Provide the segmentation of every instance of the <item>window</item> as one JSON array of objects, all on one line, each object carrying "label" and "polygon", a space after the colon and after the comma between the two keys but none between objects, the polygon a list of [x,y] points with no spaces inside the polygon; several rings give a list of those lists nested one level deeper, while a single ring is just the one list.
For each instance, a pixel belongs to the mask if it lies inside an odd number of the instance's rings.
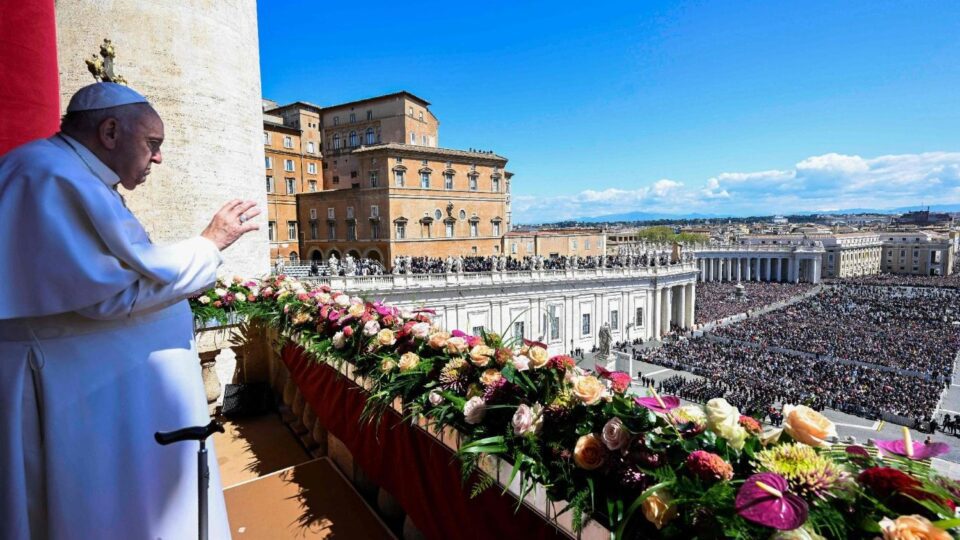
[{"label": "window", "polygon": [[641,306],[640,308],[636,308],[634,325],[641,328],[644,324],[643,309]]},{"label": "window", "polygon": [[354,214],[354,207],[350,206],[348,206],[346,212],[346,216],[347,220],[354,219],[355,215]]},{"label": "window", "polygon": [[341,141],[340,136],[339,134],[335,134],[333,138],[333,147],[336,151],[336,149],[340,149],[341,145]]},{"label": "window", "polygon": [[412,107],[409,107],[408,110],[408,114],[412,119],[413,115],[413,111],[414,112]]},{"label": "window", "polygon": [[477,177],[472,175],[469,179],[469,188],[472,192],[477,190]]},{"label": "window", "polygon": [[339,118],[338,116],[334,116],[333,120],[333,124],[334,126],[339,125]]},{"label": "window", "polygon": [[448,173],[444,174],[444,185],[446,190],[452,190],[453,188],[453,174],[451,173]]},{"label": "window", "polygon": [[311,239],[315,241],[318,237],[318,223],[315,221],[311,221],[310,226],[310,231]]},{"label": "window", "polygon": [[357,236],[356,235],[356,222],[348,222],[347,227],[347,240],[356,240]]},{"label": "window", "polygon": [[293,240],[297,239],[297,221],[288,221],[288,239]]},{"label": "window", "polygon": [[405,235],[406,223],[399,222],[395,224],[395,233],[396,239],[400,240],[405,239]]},{"label": "window", "polygon": [[355,123],[356,121],[356,117],[355,113],[350,113],[349,118],[350,123]]},{"label": "window", "polygon": [[495,192],[500,192],[500,180],[498,177],[494,177],[493,179],[492,177],[492,191]]},{"label": "window", "polygon": [[265,168],[268,169],[272,169],[272,157],[266,155],[265,160]]},{"label": "window", "polygon": [[274,191],[274,181],[273,176],[266,176],[266,189],[268,193],[273,193]]},{"label": "window", "polygon": [[377,221],[371,221],[371,234],[370,239],[376,240],[380,238],[380,223]]},{"label": "window", "polygon": [[311,220],[316,220],[317,218],[317,209],[312,207],[309,211],[309,215]]},{"label": "window", "polygon": [[378,218],[379,216],[379,209],[378,205],[371,205],[370,208],[370,217],[373,218]]},{"label": "window", "polygon": [[294,165],[294,161],[290,159],[286,159],[284,165],[284,170],[290,172],[294,171],[295,170]]},{"label": "window", "polygon": [[423,146],[428,146],[428,140],[426,135],[422,135],[421,137],[421,141]]},{"label": "window", "polygon": [[270,134],[264,130],[263,135],[263,142],[266,146],[270,144]]},{"label": "window", "polygon": [[276,222],[272,221],[271,220],[268,224],[268,240],[273,242],[276,238]]},{"label": "window", "polygon": [[327,208],[327,216],[328,220],[332,220],[335,219],[335,208]]},{"label": "window", "polygon": [[332,178],[332,183],[335,184],[339,184],[339,177],[338,175],[334,175]]},{"label": "window", "polygon": [[582,314],[582,336],[589,336],[591,329],[591,314]]},{"label": "window", "polygon": [[371,171],[370,174],[370,187],[378,187],[379,183],[378,178],[378,171]]},{"label": "window", "polygon": [[524,322],[522,321],[518,321],[513,324],[513,334],[515,338],[519,340],[524,339],[525,335]]},{"label": "window", "polygon": [[374,131],[372,128],[368,128],[365,133],[365,142],[367,145],[371,145],[375,143],[374,135]]},{"label": "window", "polygon": [[615,332],[619,329],[619,314],[618,310],[611,310],[610,315],[610,320],[611,330]]},{"label": "window", "polygon": [[550,338],[552,340],[556,340],[560,339],[560,326],[559,307],[556,305],[550,305],[548,311]]},{"label": "window", "polygon": [[585,250],[589,250],[590,248],[590,241],[589,239],[585,239],[584,242],[584,248]]},{"label": "window", "polygon": [[411,131],[410,134],[410,144],[416,144],[416,137],[415,133]]},{"label": "window", "polygon": [[366,110],[366,119],[369,120],[367,121],[372,120],[373,116],[372,110],[368,110],[367,112]]},{"label": "window", "polygon": [[500,236],[500,222],[495,220],[492,224],[493,235],[496,236]]},{"label": "window", "polygon": [[349,134],[349,146],[353,147],[358,146],[358,139],[356,131],[351,131]]},{"label": "window", "polygon": [[446,237],[449,238],[453,238],[454,236],[454,222],[448,220],[445,224]]},{"label": "window", "polygon": [[422,111],[419,111],[418,118],[421,122],[422,121],[424,120],[424,116]]},{"label": "window", "polygon": [[310,192],[316,192],[317,185],[317,181],[315,180],[310,180],[308,183]]},{"label": "window", "polygon": [[430,186],[430,174],[427,172],[421,172],[420,187],[423,188],[429,188]]},{"label": "window", "polygon": [[573,250],[577,250],[578,246],[578,242],[577,239],[573,239],[572,242],[572,248]]},{"label": "window", "polygon": [[352,170],[354,171],[351,171],[350,176],[352,178],[356,178],[358,177],[358,173],[356,170]]},{"label": "window", "polygon": [[477,237],[478,235],[478,223],[476,222],[471,222],[470,225],[470,236],[473,237]]},{"label": "window", "polygon": [[329,223],[328,224],[328,240],[335,240],[336,236],[336,224],[332,222],[331,222]]},{"label": "window", "polygon": [[283,143],[283,147],[286,148],[293,148],[293,144],[292,137],[288,136],[284,136]]},{"label": "window", "polygon": [[289,262],[293,265],[297,265],[299,260],[298,254],[295,252],[291,252],[289,255]]},{"label": "window", "polygon": [[308,163],[308,167],[307,165],[309,175],[310,174],[316,174],[317,171],[315,163]]},{"label": "window", "polygon": [[295,183],[295,178],[289,177],[285,178],[286,186],[286,194],[296,194]]},{"label": "window", "polygon": [[401,170],[395,170],[395,182],[397,187],[405,187],[405,171]]},{"label": "window", "polygon": [[518,247],[516,242],[512,242],[514,243],[511,243],[511,254],[516,254],[518,250]]},{"label": "window", "polygon": [[315,143],[311,141],[307,143],[307,152],[313,154],[311,153],[315,153]]}]

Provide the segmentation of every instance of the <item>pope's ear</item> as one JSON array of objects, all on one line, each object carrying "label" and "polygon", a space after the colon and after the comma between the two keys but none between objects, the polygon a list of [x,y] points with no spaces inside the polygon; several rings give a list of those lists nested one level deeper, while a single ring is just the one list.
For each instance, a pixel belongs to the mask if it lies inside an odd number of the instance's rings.
[{"label": "pope's ear", "polygon": [[112,150],[116,148],[117,142],[119,135],[119,122],[117,118],[110,117],[101,122],[98,128],[98,138],[101,144],[107,149]]}]

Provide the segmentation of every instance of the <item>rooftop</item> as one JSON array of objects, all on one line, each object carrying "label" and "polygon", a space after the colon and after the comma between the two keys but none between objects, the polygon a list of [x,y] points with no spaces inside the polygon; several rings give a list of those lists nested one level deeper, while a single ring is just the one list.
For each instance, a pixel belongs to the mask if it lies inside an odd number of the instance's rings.
[{"label": "rooftop", "polygon": [[474,159],[485,159],[506,162],[508,159],[492,152],[484,152],[450,149],[394,143],[384,143],[378,144],[362,146],[352,150],[352,153],[363,153],[387,150],[412,154],[426,154],[453,157],[460,157]]}]

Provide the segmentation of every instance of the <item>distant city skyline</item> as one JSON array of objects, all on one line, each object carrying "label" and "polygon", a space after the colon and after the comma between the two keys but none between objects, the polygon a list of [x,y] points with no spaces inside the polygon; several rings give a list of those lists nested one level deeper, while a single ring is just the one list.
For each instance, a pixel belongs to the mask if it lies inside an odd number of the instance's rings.
[{"label": "distant city skyline", "polygon": [[[328,105],[405,89],[429,100],[440,121],[441,147],[490,149],[510,159],[514,222],[529,223],[639,211],[673,214],[765,215],[850,208],[884,208],[960,202],[959,86],[960,39],[954,29],[960,5],[944,2],[879,6],[867,2],[732,7],[728,4],[649,6],[622,4],[552,6],[549,12],[537,6],[500,3],[471,6],[437,4],[391,13],[397,6],[364,4],[376,17],[364,17],[363,25],[349,24],[359,16],[352,5],[258,2],[263,96],[282,102],[302,100]],[[317,32],[298,31],[299,23],[316,21]]]}]

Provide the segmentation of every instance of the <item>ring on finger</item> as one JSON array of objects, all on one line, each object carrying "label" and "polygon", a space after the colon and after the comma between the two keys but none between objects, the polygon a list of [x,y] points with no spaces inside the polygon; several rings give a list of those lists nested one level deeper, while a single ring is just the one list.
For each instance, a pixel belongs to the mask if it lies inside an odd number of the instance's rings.
[{"label": "ring on finger", "polygon": [[239,217],[239,221],[242,225],[248,218],[243,214],[242,213]]}]

